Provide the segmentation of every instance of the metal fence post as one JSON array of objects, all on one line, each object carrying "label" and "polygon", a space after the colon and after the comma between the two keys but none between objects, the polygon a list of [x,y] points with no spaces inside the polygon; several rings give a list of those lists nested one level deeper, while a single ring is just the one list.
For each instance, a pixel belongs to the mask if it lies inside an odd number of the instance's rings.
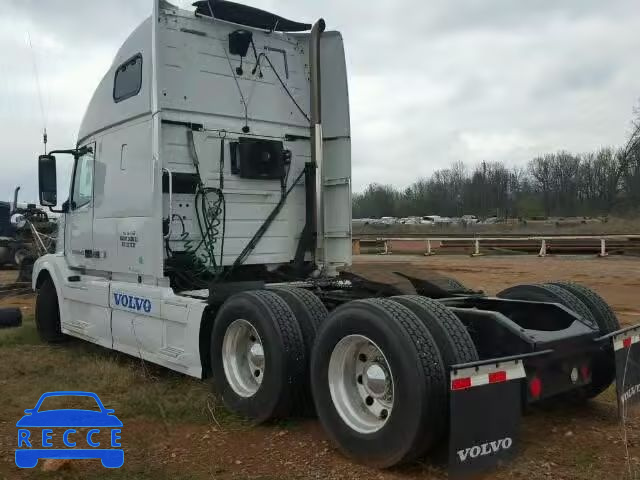
[{"label": "metal fence post", "polygon": [[474,257],[483,255],[480,252],[480,240],[477,238],[476,237],[474,244],[474,253],[470,256]]},{"label": "metal fence post", "polygon": [[608,254],[606,250],[606,239],[602,238],[600,240],[600,246],[601,246],[600,250],[599,257],[604,257],[608,256]]},{"label": "metal fence post", "polygon": [[426,242],[426,247],[427,249],[424,255],[426,256],[430,256],[435,254],[432,252],[432,248],[430,239],[427,239]]},{"label": "metal fence post", "polygon": [[546,257],[546,239],[542,239],[541,242],[541,247],[540,251],[538,255],[540,257]]}]

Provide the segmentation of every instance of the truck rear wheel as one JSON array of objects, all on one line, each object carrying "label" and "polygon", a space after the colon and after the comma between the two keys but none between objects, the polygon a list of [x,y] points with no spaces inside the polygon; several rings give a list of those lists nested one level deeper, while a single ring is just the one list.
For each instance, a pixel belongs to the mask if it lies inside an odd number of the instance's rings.
[{"label": "truck rear wheel", "polygon": [[291,309],[277,293],[262,290],[239,293],[228,299],[219,310],[215,319],[211,335],[211,362],[215,389],[220,393],[225,404],[230,410],[259,422],[285,417],[304,401],[304,386],[307,360],[302,333]]},{"label": "truck rear wheel", "polygon": [[420,318],[432,335],[439,348],[446,368],[452,365],[478,361],[478,354],[472,339],[464,325],[456,315],[439,302],[425,297],[413,295],[391,297],[392,300],[405,306]]},{"label": "truck rear wheel", "polygon": [[310,383],[309,366],[312,349],[318,329],[327,316],[328,312],[325,306],[317,296],[311,292],[300,288],[290,287],[278,287],[269,288],[284,300],[291,309],[300,327],[305,347],[305,352],[307,360],[305,364],[305,373],[304,388],[305,399],[302,405],[297,405],[296,412],[302,415],[309,416],[314,415],[314,410]]},{"label": "truck rear wheel", "polygon": [[35,317],[36,328],[41,339],[46,342],[51,343],[57,343],[66,339],[61,330],[60,313],[57,294],[54,284],[50,278],[46,278],[42,283],[37,291]]},{"label": "truck rear wheel", "polygon": [[[595,328],[599,326],[597,311],[588,304],[583,301],[583,295],[579,296],[575,294],[578,289],[569,289],[557,283],[536,285],[521,285],[509,288],[501,292],[497,296],[503,298],[538,301],[542,301],[558,303],[570,309],[581,316],[583,320]],[[591,383],[584,387],[578,388],[558,396],[558,400],[571,401],[571,402],[582,401],[592,398],[608,388],[615,375],[615,366],[613,362],[613,356],[611,352],[602,351],[594,356],[591,361],[592,369]]]},{"label": "truck rear wheel", "polygon": [[[591,311],[602,336],[620,329],[620,327],[617,317],[605,300],[592,290],[581,285],[569,282],[553,282],[552,284],[569,292],[581,300],[581,302]],[[615,359],[610,342],[607,342],[600,353],[593,361],[592,376],[592,382],[580,392],[585,399],[592,398],[598,395],[607,389],[611,384],[615,377]]]},{"label": "truck rear wheel", "polygon": [[552,282],[551,284],[559,287],[571,293],[582,301],[582,302],[591,312],[602,334],[604,335],[620,329],[620,324],[614,312],[604,299],[591,289],[575,283],[569,282]]},{"label": "truck rear wheel", "polygon": [[582,301],[572,293],[553,284],[524,284],[507,288],[496,295],[499,298],[557,303],[562,305],[568,308],[581,317],[583,321],[594,327],[596,326],[596,320],[592,313]]},{"label": "truck rear wheel", "polygon": [[379,467],[387,467],[416,458],[435,444],[444,431],[446,395],[445,373],[441,356],[434,339],[422,322],[412,311],[400,304],[387,299],[370,299],[348,302],[329,315],[318,333],[312,356],[311,381],[316,409],[321,422],[328,434],[346,454],[360,462]]}]

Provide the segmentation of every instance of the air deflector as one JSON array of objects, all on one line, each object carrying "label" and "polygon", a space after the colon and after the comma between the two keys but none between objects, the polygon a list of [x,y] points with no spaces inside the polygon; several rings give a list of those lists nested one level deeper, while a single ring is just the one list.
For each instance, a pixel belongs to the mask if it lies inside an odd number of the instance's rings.
[{"label": "air deflector", "polygon": [[204,16],[211,16],[212,11],[215,18],[222,20],[231,22],[250,27],[272,31],[289,32],[309,31],[313,25],[291,21],[269,12],[263,10],[229,1],[219,0],[201,0],[192,4],[196,7],[196,14]]}]

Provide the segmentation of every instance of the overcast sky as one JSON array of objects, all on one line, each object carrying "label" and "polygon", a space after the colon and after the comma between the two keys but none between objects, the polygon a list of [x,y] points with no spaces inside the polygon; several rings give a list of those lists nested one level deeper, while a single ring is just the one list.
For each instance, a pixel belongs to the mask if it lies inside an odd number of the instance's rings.
[{"label": "overcast sky", "polygon": [[[370,182],[389,183],[402,187],[458,159],[473,164],[487,159],[522,165],[537,154],[563,149],[579,152],[622,143],[640,95],[640,10],[636,0],[538,0],[525,2],[509,0],[359,0],[245,0],[247,4],[264,8],[292,19],[311,22],[322,15],[330,28],[342,31],[346,43],[352,116],[353,176],[354,191],[360,191]],[[46,122],[51,149],[73,147],[84,109],[117,50],[135,26],[151,13],[152,0],[2,0],[3,13],[0,17],[0,147],[0,199],[10,199],[15,184],[23,185],[23,201],[37,198],[36,156],[42,151],[41,131]],[[33,65],[37,67],[42,99],[42,109]],[[173,1],[184,6],[190,2]]]}]

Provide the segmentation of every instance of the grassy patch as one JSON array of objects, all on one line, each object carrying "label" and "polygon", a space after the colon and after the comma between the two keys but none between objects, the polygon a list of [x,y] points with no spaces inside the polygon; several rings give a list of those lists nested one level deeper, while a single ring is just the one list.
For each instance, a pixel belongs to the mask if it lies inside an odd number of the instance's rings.
[{"label": "grassy patch", "polygon": [[135,358],[80,341],[72,340],[59,345],[52,346],[41,343],[37,335],[33,317],[27,317],[20,328],[0,331],[0,372],[5,400],[5,411],[0,413],[0,418],[12,418],[26,408],[33,406],[42,393],[49,391],[70,390],[91,391],[97,393],[108,408],[114,408],[121,418],[147,418],[160,420],[166,423],[183,422],[202,424],[217,424],[221,426],[242,425],[242,421],[225,410],[207,383],[153,365]]}]

